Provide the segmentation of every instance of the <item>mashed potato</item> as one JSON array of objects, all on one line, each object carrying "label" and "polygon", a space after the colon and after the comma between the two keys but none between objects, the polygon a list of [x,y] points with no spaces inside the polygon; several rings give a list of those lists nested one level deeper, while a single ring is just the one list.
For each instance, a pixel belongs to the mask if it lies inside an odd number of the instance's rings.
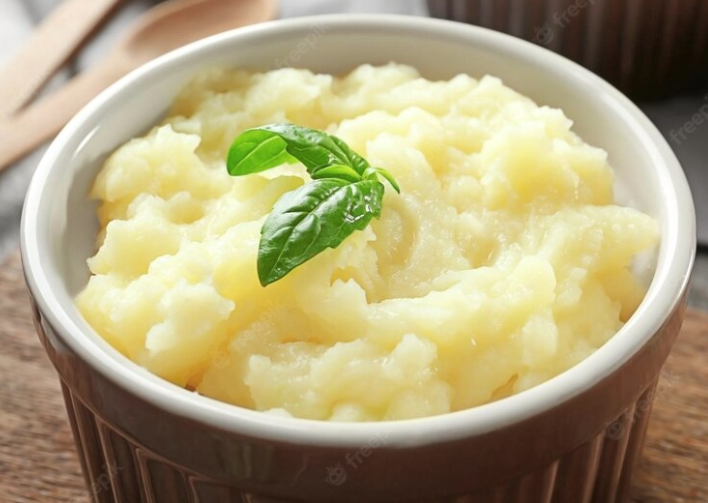
[{"label": "mashed potato", "polygon": [[[289,68],[270,72],[212,71],[202,74],[181,93],[164,124],[119,148],[106,162],[90,195],[101,202],[99,250],[89,261],[92,277],[76,302],[91,326],[124,355],[176,384],[229,403],[283,415],[336,421],[367,421],[412,418],[468,408],[528,389],[582,361],[611,338],[632,314],[645,294],[645,287],[631,272],[632,257],[658,243],[657,223],[639,211],[613,204],[613,174],[604,151],[587,145],[571,131],[571,122],[562,111],[538,106],[490,76],[477,80],[463,74],[443,83],[425,80],[411,67],[392,64],[383,67],[361,66],[343,79]],[[227,175],[224,160],[230,144],[243,129],[275,122],[290,122],[335,133],[373,164],[390,170],[403,188],[400,195],[387,189],[381,219],[348,238],[338,249],[325,251],[278,282],[263,289],[257,280],[256,261],[260,227],[277,199],[310,179],[300,164],[235,179]]]}]

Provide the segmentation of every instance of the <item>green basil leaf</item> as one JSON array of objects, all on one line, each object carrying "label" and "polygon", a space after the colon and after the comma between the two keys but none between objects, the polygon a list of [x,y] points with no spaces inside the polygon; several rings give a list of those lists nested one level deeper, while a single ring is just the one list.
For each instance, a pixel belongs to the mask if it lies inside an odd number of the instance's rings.
[{"label": "green basil leaf", "polygon": [[294,163],[298,161],[287,152],[287,143],[278,136],[266,131],[258,129],[250,129],[239,135],[230,147],[227,158],[227,169],[230,175],[235,176],[245,175],[264,171],[286,163]]},{"label": "green basil leaf", "polygon": [[289,124],[273,124],[247,130],[233,142],[227,157],[227,167],[230,174],[236,176],[260,172],[286,163],[301,162],[307,169],[313,181],[281,197],[262,227],[258,255],[258,273],[261,284],[265,286],[282,278],[295,268],[328,248],[335,248],[354,231],[364,229],[374,217],[380,217],[384,186],[379,180],[379,174],[400,194],[400,188],[391,174],[382,168],[373,167],[339,138],[317,130]]},{"label": "green basil leaf", "polygon": [[337,137],[330,135],[330,137],[334,143],[338,146],[348,161],[347,165],[351,166],[358,174],[362,175],[370,166],[367,160],[362,157],[355,152],[342,140]]},{"label": "green basil leaf", "polygon": [[372,218],[380,216],[384,190],[383,184],[375,180],[363,180],[352,183],[336,178],[326,178],[308,183],[297,189],[282,196],[275,206],[263,225],[258,254],[258,273],[261,284],[265,286],[282,278],[295,268],[328,248],[335,248],[347,237],[357,230],[364,230]]},{"label": "green basil leaf", "polygon": [[305,166],[310,174],[332,165],[342,165],[351,167],[361,175],[369,166],[368,162],[349,148],[343,141],[322,131],[291,124],[274,124],[247,130],[237,137],[230,148],[227,159],[227,169],[231,175],[238,176],[263,171],[287,162],[299,161]]},{"label": "green basil leaf", "polygon": [[361,180],[363,178],[354,169],[348,166],[340,165],[335,165],[319,169],[311,175],[313,179],[336,178],[342,179],[353,183]]},{"label": "green basil leaf", "polygon": [[385,178],[396,192],[400,194],[400,187],[397,182],[394,178],[392,174],[383,168],[375,167],[374,169],[378,175],[379,174]]}]

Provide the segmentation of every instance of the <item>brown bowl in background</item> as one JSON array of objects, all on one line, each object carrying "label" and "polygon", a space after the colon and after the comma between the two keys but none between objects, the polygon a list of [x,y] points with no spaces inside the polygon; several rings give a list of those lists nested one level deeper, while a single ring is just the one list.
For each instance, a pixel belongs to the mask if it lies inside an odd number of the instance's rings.
[{"label": "brown bowl in background", "polygon": [[606,79],[635,100],[645,100],[662,98],[678,93],[704,88],[708,83],[708,1],[702,0],[427,0],[432,16],[473,24],[503,32],[528,40],[557,52],[583,65]]}]

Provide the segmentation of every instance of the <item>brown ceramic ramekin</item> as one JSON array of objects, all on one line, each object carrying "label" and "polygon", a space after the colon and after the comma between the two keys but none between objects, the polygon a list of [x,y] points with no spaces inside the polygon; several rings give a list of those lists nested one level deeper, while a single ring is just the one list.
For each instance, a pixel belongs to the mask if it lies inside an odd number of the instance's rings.
[{"label": "brown ceramic ramekin", "polygon": [[428,0],[429,11],[433,16],[472,24],[508,33],[549,48],[583,65],[607,79],[621,90],[636,99],[651,99],[664,97],[678,92],[704,88],[708,83],[708,2],[701,0]]},{"label": "brown ceramic ramekin", "polygon": [[[500,33],[445,21],[391,16],[327,16],[269,23],[224,34],[180,49],[134,72],[97,98],[66,127],[43,158],[29,191],[23,216],[22,247],[27,282],[34,301],[37,330],[61,380],[78,450],[93,501],[126,503],[239,502],[339,502],[614,503],[625,499],[642,446],[658,375],[681,326],[684,297],[695,250],[695,222],[691,196],[680,166],[662,136],[628,99],[589,71],[543,49]],[[393,61],[417,66],[428,78],[448,78],[463,71],[472,75],[494,74],[541,104],[563,108],[574,121],[576,130],[590,143],[608,150],[623,201],[653,215],[660,224],[661,242],[656,256],[648,259],[651,284],[644,302],[620,332],[596,353],[563,374],[523,393],[469,410],[429,418],[378,423],[332,423],[277,417],[217,402],[167,383],[121,356],[85,323],[72,301],[89,276],[84,260],[91,255],[97,227],[86,192],[106,154],[159,120],[182,85],[199,70],[214,65],[269,68],[288,64],[336,74],[363,64]]]}]

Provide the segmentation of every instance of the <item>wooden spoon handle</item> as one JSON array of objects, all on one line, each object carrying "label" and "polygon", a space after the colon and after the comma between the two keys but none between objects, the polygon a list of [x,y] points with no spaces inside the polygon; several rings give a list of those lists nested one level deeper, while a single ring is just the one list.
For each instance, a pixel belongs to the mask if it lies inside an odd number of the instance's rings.
[{"label": "wooden spoon handle", "polygon": [[0,122],[0,172],[57,134],[61,129],[79,110],[104,89],[126,73],[128,69],[115,58],[107,58],[103,63],[75,77],[54,93],[37,101],[16,115]]},{"label": "wooden spoon handle", "polygon": [[18,110],[29,101],[50,77],[71,58],[82,44],[122,0],[63,0],[39,26],[27,43],[18,51],[0,71],[0,118],[6,117]]}]

